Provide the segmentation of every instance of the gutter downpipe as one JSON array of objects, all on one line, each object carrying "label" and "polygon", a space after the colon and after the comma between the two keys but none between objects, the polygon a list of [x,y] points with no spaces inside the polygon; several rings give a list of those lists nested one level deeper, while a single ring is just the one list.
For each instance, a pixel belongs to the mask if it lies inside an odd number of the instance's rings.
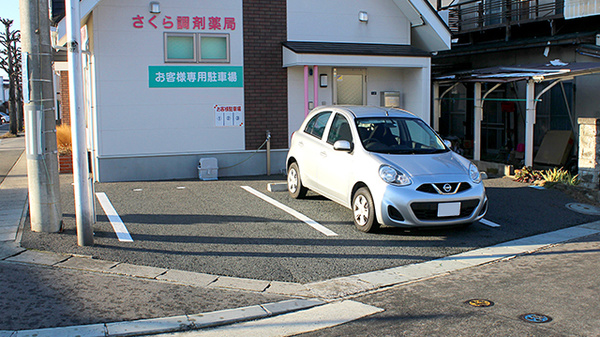
[{"label": "gutter downpipe", "polygon": [[309,112],[308,103],[308,96],[309,98],[308,91],[308,65],[304,65],[304,107],[305,117],[307,116]]},{"label": "gutter downpipe", "polygon": [[319,66],[315,65],[313,67],[313,74],[314,82],[313,80],[314,98],[314,102],[313,107],[317,107],[319,105],[318,102],[319,102],[318,98],[319,80],[318,71],[318,67]]}]

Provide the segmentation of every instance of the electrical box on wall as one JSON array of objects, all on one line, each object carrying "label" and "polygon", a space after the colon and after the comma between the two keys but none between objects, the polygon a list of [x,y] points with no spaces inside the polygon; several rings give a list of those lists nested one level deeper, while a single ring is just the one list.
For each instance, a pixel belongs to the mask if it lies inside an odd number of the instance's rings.
[{"label": "electrical box on wall", "polygon": [[380,105],[383,107],[394,108],[401,108],[402,104],[401,93],[398,91],[382,91],[380,95],[381,101]]}]

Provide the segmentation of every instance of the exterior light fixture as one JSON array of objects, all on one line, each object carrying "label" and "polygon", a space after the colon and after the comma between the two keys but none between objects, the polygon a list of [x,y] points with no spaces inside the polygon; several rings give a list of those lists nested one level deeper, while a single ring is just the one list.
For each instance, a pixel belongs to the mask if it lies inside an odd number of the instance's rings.
[{"label": "exterior light fixture", "polygon": [[150,2],[150,10],[149,8],[150,13],[155,14],[159,14],[161,12],[160,7],[160,3],[158,2]]},{"label": "exterior light fixture", "polygon": [[364,11],[360,11],[358,15],[358,18],[360,22],[368,22],[368,13]]}]

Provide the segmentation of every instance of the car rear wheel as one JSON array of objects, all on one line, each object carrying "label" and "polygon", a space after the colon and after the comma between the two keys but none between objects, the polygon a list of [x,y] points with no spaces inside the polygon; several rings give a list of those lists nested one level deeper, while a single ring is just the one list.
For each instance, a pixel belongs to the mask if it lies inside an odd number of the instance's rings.
[{"label": "car rear wheel", "polygon": [[291,197],[296,199],[305,197],[307,192],[307,188],[303,186],[300,176],[300,172],[298,166],[298,164],[294,162],[289,166],[288,171],[287,178],[288,190]]},{"label": "car rear wheel", "polygon": [[356,192],[353,197],[352,207],[354,223],[357,229],[363,232],[373,232],[379,228],[379,224],[376,220],[374,204],[372,197],[367,187],[361,187]]}]

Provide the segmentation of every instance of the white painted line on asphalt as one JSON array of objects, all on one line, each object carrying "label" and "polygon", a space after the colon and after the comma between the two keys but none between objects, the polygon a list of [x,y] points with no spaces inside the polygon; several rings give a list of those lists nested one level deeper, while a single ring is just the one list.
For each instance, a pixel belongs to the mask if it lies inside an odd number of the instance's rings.
[{"label": "white painted line on asphalt", "polygon": [[337,236],[338,234],[332,231],[324,226],[302,214],[291,208],[257,191],[251,187],[247,186],[241,186],[241,188],[271,204],[281,209],[291,215],[304,222],[318,231],[328,236]]},{"label": "white painted line on asphalt", "polygon": [[102,192],[97,192],[96,195],[102,207],[110,222],[117,236],[119,241],[126,242],[134,242],[130,235],[126,227],[122,221],[120,217],[112,205],[106,194]]},{"label": "white painted line on asphalt", "polygon": [[488,220],[484,219],[480,219],[479,222],[482,224],[486,225],[490,227],[496,227],[494,228],[501,227],[500,225]]}]

